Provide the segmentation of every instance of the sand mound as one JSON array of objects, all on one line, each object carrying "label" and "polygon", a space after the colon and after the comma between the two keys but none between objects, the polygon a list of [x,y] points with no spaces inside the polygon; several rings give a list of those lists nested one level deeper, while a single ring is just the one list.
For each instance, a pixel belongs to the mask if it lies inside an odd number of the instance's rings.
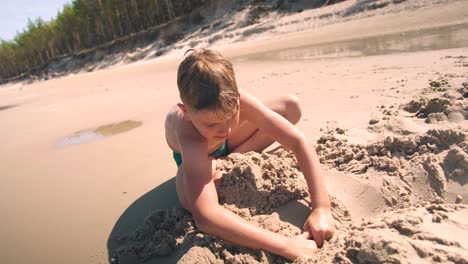
[{"label": "sand mound", "polygon": [[401,172],[402,159],[409,161],[415,161],[416,156],[420,156],[424,154],[438,154],[448,149],[452,146],[458,146],[466,148],[468,142],[468,138],[466,133],[462,131],[450,130],[429,130],[425,135],[407,136],[400,137],[388,136],[384,140],[365,146],[352,144],[348,143],[346,137],[337,136],[336,130],[329,130],[318,140],[317,151],[320,156],[320,161],[324,164],[328,164],[336,168],[341,171],[346,171],[354,173],[361,173],[365,172],[371,167],[375,169],[390,172],[390,174],[397,174],[391,172]]},{"label": "sand mound", "polygon": [[[410,208],[385,214],[380,217],[365,220],[359,224],[354,224],[350,227],[351,231],[344,236],[344,254],[336,254],[335,261],[345,263],[438,263],[465,263],[468,256],[467,250],[456,240],[461,238],[450,239],[440,235],[438,231],[444,228],[448,229],[453,228],[458,229],[457,224],[461,224],[459,214],[467,215],[468,211],[466,206],[448,205],[430,204],[423,208]],[[440,226],[433,224],[443,222]],[[464,228],[459,232],[466,233]],[[430,228],[435,225],[434,229]]]},{"label": "sand mound", "polygon": [[[381,141],[364,146],[348,143],[346,138],[335,130],[328,130],[318,141],[317,149],[321,163],[337,170],[355,174],[361,174],[367,177],[379,178],[381,182],[381,190],[388,205],[403,208],[415,203],[422,198],[429,198],[435,195],[444,197],[447,191],[452,194],[447,196],[451,201],[454,197],[452,189],[447,189],[450,182],[458,182],[458,192],[464,195],[468,194],[468,188],[465,184],[468,178],[465,173],[466,164],[468,161],[467,157],[468,135],[463,131],[450,129],[448,130],[430,130],[424,134],[398,137],[390,136]],[[426,187],[428,181],[430,189]]]},{"label": "sand mound", "polygon": [[[468,93],[468,82],[461,82],[465,79],[461,76],[450,74],[446,74],[436,80],[429,81],[428,86],[422,89],[418,96],[406,103],[402,104],[399,108],[394,105],[387,106],[383,105],[378,107],[382,115],[380,118],[374,116],[369,122],[368,130],[375,133],[401,135],[421,135],[428,131],[429,127],[436,128],[441,128],[445,127],[452,128],[464,123],[468,118],[468,100],[466,100]],[[420,123],[419,119],[423,119],[425,123],[434,125],[428,126]]]},{"label": "sand mound", "polygon": [[[364,146],[347,143],[344,129],[328,130],[318,143],[317,150],[325,166],[352,173],[348,177],[364,177],[370,182],[379,178],[381,195],[387,203],[386,212],[353,222],[349,211],[340,200],[332,197],[333,215],[337,222],[338,232],[312,259],[296,259],[296,263],[422,263],[433,262],[466,263],[468,226],[463,221],[468,215],[468,208],[462,204],[446,204],[439,196],[443,196],[448,181],[466,182],[467,176],[462,172],[468,163],[466,151],[467,134],[459,131],[432,130],[424,135],[398,138],[389,137],[383,141]],[[301,216],[284,209],[290,207],[292,203],[307,205],[308,196],[306,184],[293,154],[281,148],[270,153],[231,154],[220,165],[225,170],[224,179],[218,192],[220,204],[247,220],[263,228],[288,236],[300,234],[303,221],[307,216],[309,208]],[[191,215],[185,209],[173,208],[151,213],[140,228],[131,234],[116,238],[118,246],[111,259],[112,263],[138,263],[163,257],[174,257],[169,261],[181,263],[285,263],[286,259],[263,251],[239,247],[199,231]],[[410,167],[420,166],[420,171],[425,171],[425,180],[435,178],[431,182],[432,190],[426,191],[433,202],[427,203],[428,199],[417,199],[417,180],[409,181],[408,177],[413,177]],[[441,231],[450,229],[460,236],[452,237]]]},{"label": "sand mound", "polygon": [[[468,207],[464,205],[445,204],[437,200],[420,207],[413,207],[385,213],[378,217],[365,218],[361,221],[344,226],[318,253],[314,258],[295,261],[299,263],[466,263],[467,256],[466,240],[463,236],[467,233],[466,225],[463,224],[463,217],[468,216]],[[459,233],[447,234],[448,230]]]},{"label": "sand mound", "polygon": [[440,78],[435,81],[431,81],[428,87],[424,89],[422,96],[407,103],[402,107],[404,110],[415,114],[416,117],[420,118],[424,118],[426,123],[436,123],[442,121],[448,121],[458,123],[468,119],[468,101],[466,100],[467,92],[467,82],[463,83],[459,86],[450,84],[448,78]]},{"label": "sand mound", "polygon": [[242,210],[247,209],[250,215],[255,215],[261,213],[271,213],[272,208],[278,207],[294,199],[300,199],[307,196],[307,187],[304,179],[300,174],[293,154],[287,152],[279,151],[272,155],[264,153],[262,154],[252,152],[246,155],[235,153],[229,156],[229,159],[223,162],[222,169],[227,172],[224,177],[223,183],[219,192],[219,197],[220,203],[230,207],[233,206]]},{"label": "sand mound", "polygon": [[[247,220],[269,230],[288,236],[301,234],[301,226],[295,226],[281,219],[282,217],[274,210],[287,203],[308,197],[306,183],[299,170],[293,154],[281,149],[271,154],[263,153],[231,154],[221,165],[226,172],[218,194],[220,204]],[[146,218],[144,225],[133,233],[117,238],[118,247],[111,261],[115,263],[138,263],[146,261],[152,258],[178,254],[185,249],[189,249],[178,262],[183,263],[268,263],[275,262],[284,263],[286,259],[258,250],[240,248],[210,235],[204,234],[197,230],[194,220],[186,210],[179,208],[174,208],[170,210],[154,212]],[[333,215],[341,222],[349,220],[349,213],[340,202],[332,197],[332,204],[335,209]]]}]

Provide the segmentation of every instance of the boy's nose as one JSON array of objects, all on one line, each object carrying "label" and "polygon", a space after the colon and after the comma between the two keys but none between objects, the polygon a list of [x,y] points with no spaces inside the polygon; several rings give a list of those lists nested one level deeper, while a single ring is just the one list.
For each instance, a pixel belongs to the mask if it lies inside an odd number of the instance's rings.
[{"label": "boy's nose", "polygon": [[219,132],[219,134],[224,136],[225,135],[229,134],[231,132],[231,128],[230,126],[226,126],[222,128]]}]

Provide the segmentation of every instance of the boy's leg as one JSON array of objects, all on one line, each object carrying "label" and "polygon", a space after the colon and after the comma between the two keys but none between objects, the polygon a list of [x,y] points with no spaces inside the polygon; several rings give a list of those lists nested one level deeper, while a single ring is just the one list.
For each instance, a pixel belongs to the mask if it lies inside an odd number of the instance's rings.
[{"label": "boy's leg", "polygon": [[[251,151],[255,151],[260,152],[272,144],[274,140],[261,131],[253,124],[249,122],[242,123],[233,131],[228,140],[229,148],[233,152],[239,152],[241,153]],[[264,103],[268,107],[272,110],[281,115],[294,125],[301,119],[301,109],[297,95],[287,95]]]}]

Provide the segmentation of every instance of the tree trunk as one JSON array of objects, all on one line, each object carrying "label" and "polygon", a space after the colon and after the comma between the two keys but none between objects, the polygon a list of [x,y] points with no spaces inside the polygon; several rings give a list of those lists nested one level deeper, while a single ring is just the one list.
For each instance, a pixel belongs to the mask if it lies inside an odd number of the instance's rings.
[{"label": "tree trunk", "polygon": [[163,0],[165,1],[166,9],[167,7],[167,12],[169,19],[170,20],[175,17],[175,16],[172,5],[170,1],[171,0]]}]

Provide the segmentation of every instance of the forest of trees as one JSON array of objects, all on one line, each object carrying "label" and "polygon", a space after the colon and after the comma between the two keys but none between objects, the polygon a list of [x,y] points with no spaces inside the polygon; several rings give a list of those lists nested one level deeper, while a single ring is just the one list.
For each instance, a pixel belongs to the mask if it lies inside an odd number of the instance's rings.
[{"label": "forest of trees", "polygon": [[47,22],[39,18],[33,21],[29,21],[27,28],[22,32],[17,34],[12,41],[0,40],[0,81],[16,76],[27,73],[44,66],[53,59],[86,49],[93,48],[113,40],[136,33],[167,22],[176,17],[190,13],[193,9],[202,5],[210,0],[84,0],[73,0],[70,4],[66,4],[56,18]]}]

